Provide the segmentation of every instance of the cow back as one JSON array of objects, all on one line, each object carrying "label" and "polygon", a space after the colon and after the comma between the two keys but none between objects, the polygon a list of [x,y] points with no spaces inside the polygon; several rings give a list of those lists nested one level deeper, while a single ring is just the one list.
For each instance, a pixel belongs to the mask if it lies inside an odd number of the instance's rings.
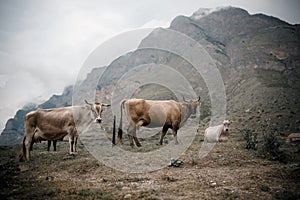
[{"label": "cow back", "polygon": [[165,125],[169,125],[172,126],[172,125],[176,120],[176,123],[180,123],[180,104],[177,102],[172,100],[168,101],[156,101],[140,99],[131,99],[125,102],[125,109],[127,110],[127,114],[131,121],[132,120],[135,124],[140,123],[140,121],[143,121],[143,126],[154,127],[160,127]]},{"label": "cow back", "polygon": [[31,112],[26,115],[25,124],[27,133],[28,132],[33,132],[35,133],[34,138],[35,142],[43,140],[51,140],[58,139],[68,134],[68,131],[70,127],[74,127],[74,122],[72,113],[72,109],[71,107],[68,107],[64,108],[52,109],[42,110],[38,110]]}]

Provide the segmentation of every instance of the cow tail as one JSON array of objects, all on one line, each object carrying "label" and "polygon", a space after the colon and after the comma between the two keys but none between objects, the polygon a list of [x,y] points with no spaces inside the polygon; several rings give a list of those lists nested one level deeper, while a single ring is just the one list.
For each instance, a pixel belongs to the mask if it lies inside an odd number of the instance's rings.
[{"label": "cow tail", "polygon": [[28,116],[26,115],[24,120],[24,124],[25,134],[23,138],[21,151],[19,157],[19,161],[21,162],[26,160],[26,148],[25,143],[27,135],[27,130],[28,126],[27,124],[28,118],[27,120]]},{"label": "cow tail", "polygon": [[26,136],[24,136],[21,150],[19,157],[19,162],[25,161],[26,155],[26,149],[25,144]]},{"label": "cow tail", "polygon": [[123,112],[122,112],[124,108],[124,104],[126,101],[127,100],[123,100],[120,105],[120,119],[118,133],[118,138],[119,142],[123,143],[122,142],[122,133],[123,135],[122,124]]},{"label": "cow tail", "polygon": [[[30,117],[30,113],[26,114],[24,121],[25,136],[24,136],[22,144],[21,152],[19,157],[19,161],[24,161],[30,158],[27,158],[27,152],[26,143],[25,145],[28,136],[29,138],[30,136],[30,134],[29,133],[33,130],[30,127],[30,121],[29,123]],[[34,142],[34,136],[35,132],[34,132],[31,138],[30,148],[32,149],[32,146]]]},{"label": "cow tail", "polygon": [[[34,138],[36,132],[34,130],[33,136],[32,134],[32,139],[30,145],[30,151],[34,150],[33,149],[33,145],[35,141]],[[37,141],[36,142],[37,144]],[[41,142],[41,141],[40,140],[40,142]]]}]

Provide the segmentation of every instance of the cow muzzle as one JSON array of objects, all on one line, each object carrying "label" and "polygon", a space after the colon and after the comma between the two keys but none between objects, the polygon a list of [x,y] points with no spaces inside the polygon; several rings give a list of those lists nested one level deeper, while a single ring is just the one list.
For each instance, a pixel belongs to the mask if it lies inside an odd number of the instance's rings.
[{"label": "cow muzzle", "polygon": [[102,118],[98,117],[100,118],[96,118],[95,120],[97,123],[101,123],[102,122]]}]

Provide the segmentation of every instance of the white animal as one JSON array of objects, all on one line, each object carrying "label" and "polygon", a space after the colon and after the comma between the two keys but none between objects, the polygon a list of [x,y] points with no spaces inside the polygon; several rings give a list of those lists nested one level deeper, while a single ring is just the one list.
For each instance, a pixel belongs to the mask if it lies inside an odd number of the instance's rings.
[{"label": "white animal", "polygon": [[222,124],[217,126],[209,127],[205,130],[204,137],[204,141],[209,142],[219,142],[226,141],[228,140],[229,130],[229,126],[231,122],[230,120],[224,120]]}]

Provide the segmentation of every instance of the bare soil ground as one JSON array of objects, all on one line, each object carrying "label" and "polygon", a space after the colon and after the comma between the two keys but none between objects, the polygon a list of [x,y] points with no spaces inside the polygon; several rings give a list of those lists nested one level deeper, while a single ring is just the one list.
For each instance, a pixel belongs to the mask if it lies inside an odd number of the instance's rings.
[{"label": "bare soil ground", "polygon": [[180,158],[185,163],[180,167],[168,167],[154,172],[139,174],[130,174],[117,171],[104,165],[91,156],[83,144],[78,143],[78,155],[74,156],[68,155],[68,142],[58,142],[58,152],[46,151],[47,143],[34,144],[31,162],[18,162],[18,155],[22,145],[0,147],[0,193],[1,199],[265,199],[299,199],[300,195],[299,186],[299,163],[286,164],[259,158],[251,151],[244,149],[245,143],[237,133],[231,135],[229,142],[216,144],[213,150],[203,159],[199,159],[198,154],[202,136],[197,135],[194,142]]}]

